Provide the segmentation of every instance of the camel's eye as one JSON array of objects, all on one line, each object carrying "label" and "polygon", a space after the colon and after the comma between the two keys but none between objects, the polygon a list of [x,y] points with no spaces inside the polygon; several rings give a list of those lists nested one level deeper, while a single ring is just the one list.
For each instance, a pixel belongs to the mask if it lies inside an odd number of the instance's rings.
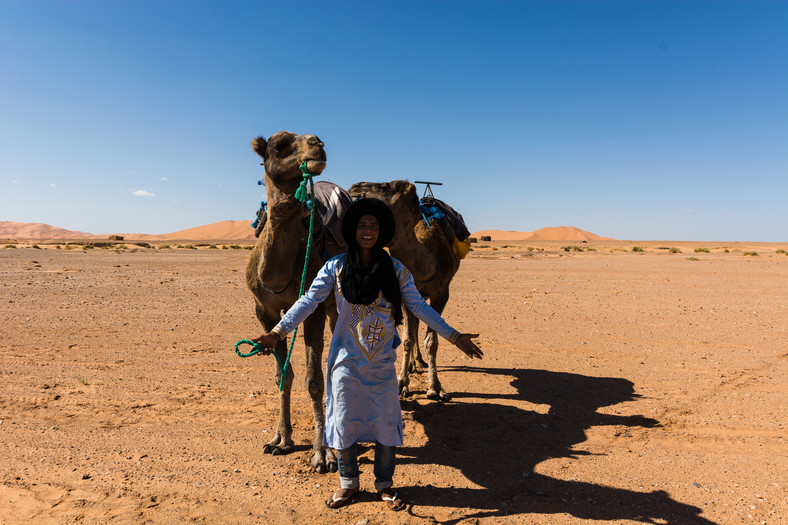
[{"label": "camel's eye", "polygon": [[275,157],[281,158],[286,157],[290,155],[292,150],[292,145],[290,141],[286,140],[277,140],[272,146],[273,152]]}]

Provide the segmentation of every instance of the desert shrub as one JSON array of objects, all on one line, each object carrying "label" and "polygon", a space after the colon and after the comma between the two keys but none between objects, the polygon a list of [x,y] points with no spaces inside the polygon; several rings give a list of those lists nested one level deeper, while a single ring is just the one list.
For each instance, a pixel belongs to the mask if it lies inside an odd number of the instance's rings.
[{"label": "desert shrub", "polygon": [[690,261],[698,261],[700,260],[694,257],[686,257],[685,260]]},{"label": "desert shrub", "polygon": [[699,248],[695,248],[694,251],[696,253],[710,253],[710,252],[709,248],[705,247],[701,247]]},{"label": "desert shrub", "polygon": [[167,244],[163,244],[158,247],[159,250],[168,249],[172,248]]},{"label": "desert shrub", "polygon": [[596,252],[597,250],[597,249],[592,247],[588,247],[587,246],[586,251],[591,252]]},{"label": "desert shrub", "polygon": [[243,248],[239,245],[235,244],[234,245],[230,245],[230,249],[238,250]]},{"label": "desert shrub", "polygon": [[527,247],[527,250],[530,251],[534,251],[534,247],[529,247],[531,246]]},{"label": "desert shrub", "polygon": [[40,246],[36,245],[38,244],[33,244],[31,247],[34,249],[41,249]]},{"label": "desert shrub", "polygon": [[670,253],[682,253],[682,252],[679,248],[675,247],[670,247],[672,248],[669,248]]},{"label": "desert shrub", "polygon": [[134,245],[139,246],[145,248],[149,248],[153,247],[148,243],[144,242],[135,242]]},{"label": "desert shrub", "polygon": [[754,251],[747,251],[749,252],[744,252],[743,256],[759,256],[758,252]]},{"label": "desert shrub", "polygon": [[645,251],[644,248],[638,246],[634,246],[632,249],[633,252],[643,252]]},{"label": "desert shrub", "polygon": [[18,247],[14,244],[7,244],[3,247],[6,249],[14,249]]},{"label": "desert shrub", "polygon": [[216,245],[214,244],[210,244],[208,248],[211,249],[218,249]]},{"label": "desert shrub", "polygon": [[222,245],[222,249],[225,250],[229,249],[227,245]]},{"label": "desert shrub", "polygon": [[788,256],[788,252],[785,251],[787,250],[782,249],[778,249],[777,248],[776,253],[781,254],[787,254]]},{"label": "desert shrub", "polygon": [[194,246],[195,245],[189,244],[185,245],[179,245],[178,248],[186,249],[190,249],[194,250],[198,249]]},{"label": "desert shrub", "polygon": [[91,249],[93,249],[96,247],[92,244],[88,243],[82,246],[83,251]]}]

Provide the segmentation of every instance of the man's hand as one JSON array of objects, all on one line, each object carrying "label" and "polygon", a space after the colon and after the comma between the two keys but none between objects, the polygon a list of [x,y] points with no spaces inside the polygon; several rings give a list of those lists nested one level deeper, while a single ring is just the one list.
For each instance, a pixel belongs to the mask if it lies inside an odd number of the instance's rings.
[{"label": "man's hand", "polygon": [[482,350],[471,340],[474,338],[478,338],[480,334],[472,334],[462,333],[455,343],[455,345],[461,350],[470,358],[482,358],[483,354]]},{"label": "man's hand", "polygon": [[270,355],[275,348],[276,345],[280,340],[279,336],[272,332],[264,334],[257,338],[252,340],[253,342],[258,344],[263,347],[262,351],[260,353],[264,355]]}]

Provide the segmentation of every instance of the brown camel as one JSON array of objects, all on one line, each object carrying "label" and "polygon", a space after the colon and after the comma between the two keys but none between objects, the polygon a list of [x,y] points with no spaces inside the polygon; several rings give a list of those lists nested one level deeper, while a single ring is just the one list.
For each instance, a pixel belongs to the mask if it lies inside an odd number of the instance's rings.
[{"label": "brown camel", "polygon": [[[358,182],[348,190],[352,197],[374,197],[386,202],[392,210],[396,219],[396,232],[389,248],[391,255],[404,264],[412,274],[416,287],[422,295],[438,313],[442,313],[449,299],[449,285],[459,266],[460,260],[452,250],[453,231],[450,225],[434,221],[428,226],[420,211],[418,196],[414,184],[402,179],[386,183]],[[418,344],[418,319],[405,307],[404,325],[403,360],[398,379],[401,396],[409,395],[409,373],[416,370],[418,364],[423,365]],[[424,342],[428,358],[428,386],[427,395],[430,399],[447,400],[451,397],[442,387],[437,375],[436,356],[439,341],[434,330],[428,327]]]},{"label": "brown camel", "polygon": [[[268,217],[248,261],[246,272],[247,285],[254,295],[256,316],[267,333],[281,320],[281,312],[289,309],[298,297],[308,239],[309,215],[294,195],[303,177],[299,166],[306,160],[309,173],[319,175],[327,165],[324,145],[316,135],[301,135],[280,131],[266,140],[261,136],[252,141],[253,150],[264,159]],[[323,444],[324,414],[324,380],[322,368],[323,337],[327,311],[333,328],[336,318],[336,307],[326,303],[333,301],[333,296],[325,303],[321,303],[315,311],[303,324],[303,336],[306,348],[306,363],[305,384],[312,401],[315,425],[312,465],[316,472],[336,471],[337,465],[335,454]],[[274,438],[263,447],[264,453],[285,454],[294,450],[290,412],[291,389],[294,376],[292,368],[288,366],[280,396],[280,415]],[[337,243],[313,246],[307,266],[306,290],[322,265],[321,253],[325,247],[331,256],[339,254]],[[287,354],[286,341],[280,341],[275,348],[283,363]],[[277,386],[281,379],[277,366]]]}]

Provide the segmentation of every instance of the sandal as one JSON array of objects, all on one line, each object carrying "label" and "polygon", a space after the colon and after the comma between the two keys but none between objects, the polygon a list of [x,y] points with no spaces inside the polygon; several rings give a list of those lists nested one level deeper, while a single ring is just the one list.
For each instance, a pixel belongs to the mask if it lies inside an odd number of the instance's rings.
[{"label": "sandal", "polygon": [[382,499],[389,509],[393,511],[399,511],[404,510],[406,506],[402,500],[398,496],[398,492],[393,492],[389,489],[385,489],[379,492]]},{"label": "sandal", "polygon": [[333,509],[338,509],[346,505],[355,495],[359,491],[358,487],[354,489],[344,489],[353,491],[349,495],[342,497],[338,496],[337,494],[339,491],[333,493],[330,499],[325,501],[326,507]]}]

